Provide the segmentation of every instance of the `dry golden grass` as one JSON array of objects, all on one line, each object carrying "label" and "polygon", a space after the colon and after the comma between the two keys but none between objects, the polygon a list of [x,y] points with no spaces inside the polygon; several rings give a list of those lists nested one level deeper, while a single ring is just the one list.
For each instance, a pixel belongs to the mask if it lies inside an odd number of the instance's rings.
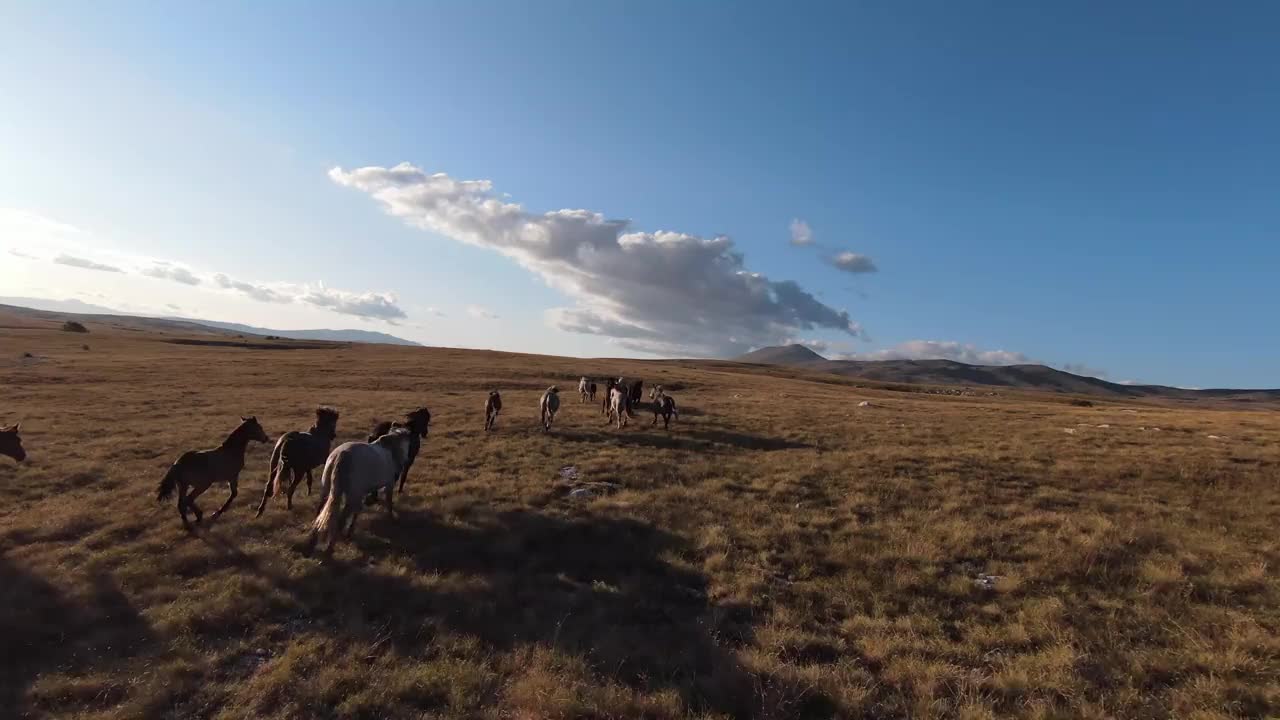
[{"label": "dry golden grass", "polygon": [[[277,351],[169,344],[163,336],[91,327],[87,336],[34,325],[0,330],[1,422],[22,421],[28,464],[0,460],[0,715],[106,718],[388,717],[955,717],[1269,717],[1280,713],[1280,415],[1276,411],[1107,404],[1083,409],[1051,397],[958,398],[860,388],[721,364],[597,361],[389,347]],[[360,438],[372,421],[427,403],[435,421],[392,523],[375,507],[329,563],[298,553],[315,500],[302,490],[292,513],[275,501],[254,521],[270,448],[252,446],[236,505],[219,521],[188,535],[171,503],[155,504],[155,484],[181,450],[215,446],[243,414],[256,413],[270,435],[306,427],[319,402],[341,408],[340,439]],[[683,415],[668,434],[641,421],[617,432],[573,393],[580,374],[638,376],[673,387]],[[555,431],[545,436],[537,425],[537,396],[555,382],[566,392]],[[584,483],[616,483],[617,492],[572,500],[558,470],[576,465]],[[480,432],[489,388],[502,389],[505,408],[495,435]],[[215,487],[201,505],[216,508],[226,490]]]}]

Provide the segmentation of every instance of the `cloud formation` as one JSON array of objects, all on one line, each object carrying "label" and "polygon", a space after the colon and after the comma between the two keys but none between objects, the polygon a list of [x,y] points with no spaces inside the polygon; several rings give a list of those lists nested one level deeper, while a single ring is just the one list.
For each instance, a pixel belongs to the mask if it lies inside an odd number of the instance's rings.
[{"label": "cloud formation", "polygon": [[827,258],[827,262],[837,269],[850,273],[874,273],[878,270],[871,258],[867,256],[846,250],[837,253]]},{"label": "cloud formation", "polygon": [[646,353],[727,356],[739,354],[754,346],[774,344],[800,330],[825,329],[855,335],[859,329],[846,312],[826,306],[794,282],[773,280],[748,268],[728,237],[705,238],[678,232],[632,232],[629,221],[608,219],[592,211],[567,209],[535,214],[496,195],[487,180],[456,180],[442,173],[429,174],[405,162],[394,167],[335,168],[328,173],[333,182],[368,193],[389,213],[414,226],[465,243],[493,250],[510,258],[574,300],[576,306],[548,311],[547,317],[558,329],[605,336],[630,349]]},{"label": "cloud formation", "polygon": [[16,249],[12,248],[8,249],[9,254],[16,257],[26,259],[38,259],[34,256],[26,253]]},{"label": "cloud formation", "polygon": [[121,268],[96,262],[83,258],[65,254],[61,254],[53,259],[53,263],[83,269],[107,272],[121,273],[124,272]]},{"label": "cloud formation", "polygon": [[222,288],[236,290],[260,302],[287,303],[292,302],[294,298],[290,295],[276,290],[264,285],[259,285],[233,279],[222,273],[216,273],[213,277],[215,283]]},{"label": "cloud formation", "polygon": [[472,317],[478,319],[492,320],[500,318],[497,314],[486,308],[474,305],[466,307],[467,314]]},{"label": "cloud formation", "polygon": [[864,360],[892,360],[907,359],[911,360],[942,359],[977,365],[1009,365],[1034,363],[1034,360],[1022,353],[1004,350],[984,350],[970,344],[953,341],[911,340],[889,348],[863,353],[842,354],[841,359]]},{"label": "cloud formation", "polygon": [[262,302],[286,304],[296,302],[308,304],[342,314],[373,320],[379,320],[392,324],[408,316],[399,306],[393,294],[372,292],[358,293],[330,288],[321,283],[313,285],[299,286],[284,284],[259,284],[234,279],[222,273],[218,273],[213,276],[214,283],[222,288],[236,291]]},{"label": "cloud formation", "polygon": [[340,313],[367,319],[375,319],[390,323],[406,317],[406,313],[397,305],[395,296],[389,293],[355,293],[328,288],[322,284],[306,288],[296,297],[299,301]]},{"label": "cloud formation", "polygon": [[800,247],[812,245],[814,241],[812,230],[806,221],[797,218],[792,220],[790,224],[790,245]]},{"label": "cloud formation", "polygon": [[142,274],[156,278],[170,280],[189,285],[199,285],[202,281],[187,268],[162,261],[156,261],[152,266],[142,269]]}]

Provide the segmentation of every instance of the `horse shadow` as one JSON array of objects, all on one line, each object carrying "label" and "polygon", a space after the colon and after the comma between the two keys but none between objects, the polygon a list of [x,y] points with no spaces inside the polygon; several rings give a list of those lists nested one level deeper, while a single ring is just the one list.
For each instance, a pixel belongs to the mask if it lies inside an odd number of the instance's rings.
[{"label": "horse shadow", "polygon": [[419,573],[381,573],[366,560],[319,562],[299,576],[273,580],[293,597],[295,606],[283,612],[306,614],[313,628],[354,642],[382,641],[409,657],[423,650],[437,633],[466,634],[494,653],[542,645],[582,658],[597,674],[643,692],[676,691],[693,713],[757,717],[785,705],[795,717],[828,717],[835,713],[835,702],[808,686],[746,670],[733,651],[754,642],[754,610],[749,606],[711,601],[706,578],[677,559],[694,552],[686,539],[636,520],[601,516],[569,517],[528,510],[494,511],[473,505],[444,523],[430,512],[402,510],[394,521],[378,513],[359,530],[353,543],[358,556],[412,564]]},{"label": "horse shadow", "polygon": [[[0,633],[0,707],[19,716],[37,709],[28,707],[27,690],[44,672],[52,670],[74,673],[90,669],[99,670],[144,654],[159,647],[159,640],[149,624],[119,588],[110,574],[98,573],[89,576],[89,590],[80,597],[73,597],[42,578],[20,567],[10,559],[0,555]],[[107,693],[96,699],[106,707],[123,698]]]}]

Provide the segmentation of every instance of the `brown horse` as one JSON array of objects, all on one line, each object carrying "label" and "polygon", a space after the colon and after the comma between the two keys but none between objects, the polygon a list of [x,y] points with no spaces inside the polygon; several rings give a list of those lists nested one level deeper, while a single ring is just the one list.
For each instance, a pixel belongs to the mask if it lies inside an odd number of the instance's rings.
[{"label": "brown horse", "polygon": [[12,458],[16,461],[21,462],[26,458],[26,453],[21,443],[21,439],[19,435],[20,422],[12,426],[0,428],[0,455],[8,456]]},{"label": "brown horse", "polygon": [[420,449],[422,439],[427,436],[432,415],[426,407],[421,407],[406,414],[403,421],[384,421],[376,424],[368,436],[368,442],[372,443],[380,437],[388,434],[392,429],[397,427],[408,428],[412,433],[409,443],[407,458],[400,471],[398,492],[403,493],[408,474]]},{"label": "brown horse", "polygon": [[485,431],[496,430],[496,419],[502,408],[502,402],[499,392],[495,390],[490,392],[485,407]]},{"label": "brown horse", "polygon": [[237,494],[238,478],[243,466],[248,443],[252,441],[267,443],[269,439],[256,417],[242,417],[242,422],[218,448],[207,450],[194,450],[183,453],[173,464],[159,484],[157,490],[157,501],[162,502],[178,490],[178,509],[184,525],[190,529],[187,513],[188,508],[195,514],[197,523],[202,522],[203,514],[194,501],[215,482],[227,482],[230,487],[229,497],[211,518],[216,519],[227,510]]},{"label": "brown horse", "polygon": [[278,439],[271,455],[269,471],[261,503],[257,509],[256,518],[263,514],[269,497],[281,493],[285,477],[292,473],[292,481],[286,492],[287,509],[292,509],[292,496],[305,474],[308,495],[312,493],[313,469],[323,465],[328,455],[331,445],[336,436],[336,430],[339,414],[334,408],[320,407],[315,410],[315,423],[307,432],[293,431],[287,432]]}]

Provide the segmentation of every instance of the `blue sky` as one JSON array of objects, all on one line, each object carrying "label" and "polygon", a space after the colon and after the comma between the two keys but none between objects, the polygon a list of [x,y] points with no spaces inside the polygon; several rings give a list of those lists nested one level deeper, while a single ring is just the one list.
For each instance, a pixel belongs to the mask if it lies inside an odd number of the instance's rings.
[{"label": "blue sky", "polygon": [[[983,362],[1038,361],[1126,380],[1193,386],[1280,386],[1280,336],[1274,331],[1280,240],[1280,9],[1268,4],[1081,3],[1049,8],[990,3],[752,5],[737,3],[211,3],[0,3],[0,294],[79,299],[140,312],[176,313],[276,327],[347,326],[388,331],[426,343],[580,355],[708,355],[789,340],[811,341],[831,356],[944,357]],[[812,244],[791,243],[794,220],[807,224]]]}]

